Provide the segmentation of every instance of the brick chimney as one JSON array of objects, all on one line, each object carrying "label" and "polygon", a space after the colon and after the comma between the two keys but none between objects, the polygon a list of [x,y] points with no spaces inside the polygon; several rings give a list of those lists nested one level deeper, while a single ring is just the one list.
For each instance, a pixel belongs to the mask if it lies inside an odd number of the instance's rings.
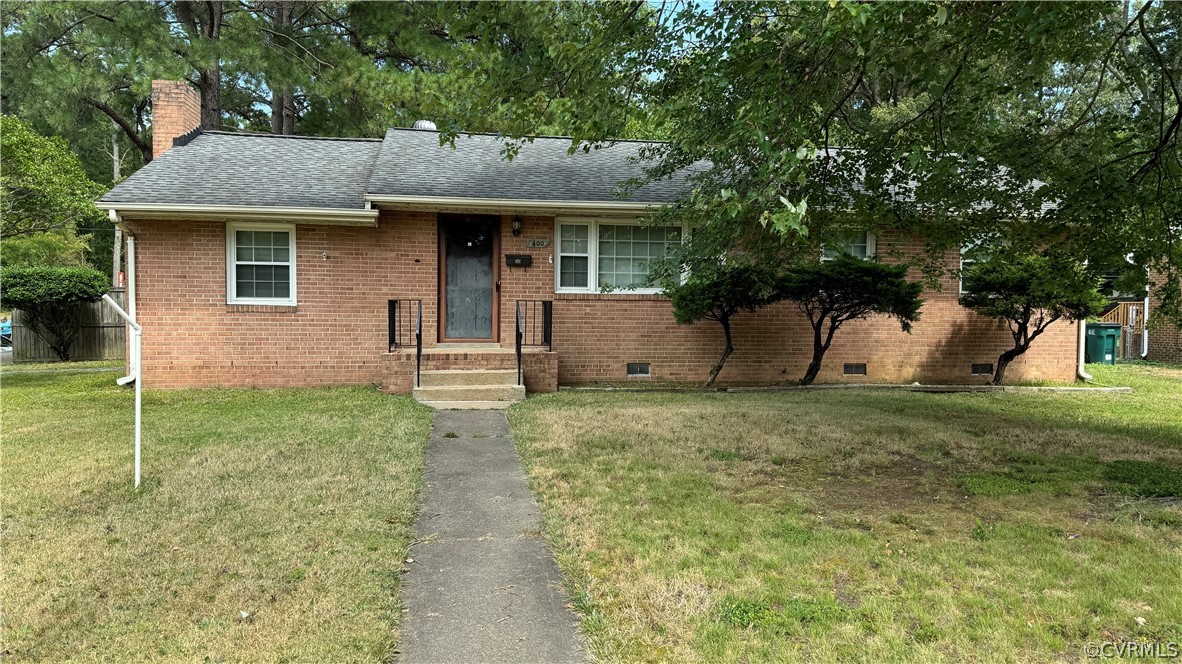
[{"label": "brick chimney", "polygon": [[151,89],[153,158],[159,157],[173,146],[173,140],[201,126],[201,101],[199,92],[184,81],[173,81],[153,80]]}]

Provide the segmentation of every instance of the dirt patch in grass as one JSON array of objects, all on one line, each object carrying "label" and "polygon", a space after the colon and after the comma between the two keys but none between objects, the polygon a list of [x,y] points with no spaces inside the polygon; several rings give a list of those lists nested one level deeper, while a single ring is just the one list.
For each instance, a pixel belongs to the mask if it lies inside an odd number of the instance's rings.
[{"label": "dirt patch in grass", "polygon": [[660,394],[562,393],[513,406],[509,418],[545,515],[546,531],[567,576],[594,653],[606,661],[1041,661],[1080,658],[1085,641],[1124,638],[1181,639],[1182,508],[1173,499],[1137,497],[1130,482],[1106,477],[1105,468],[1121,467],[1138,478],[1158,476],[1146,469],[1182,470],[1182,413],[1172,405],[1181,385],[1147,368],[1105,367],[1095,373],[1110,384],[1134,384],[1135,394],[930,394],[836,391],[729,394]]}]

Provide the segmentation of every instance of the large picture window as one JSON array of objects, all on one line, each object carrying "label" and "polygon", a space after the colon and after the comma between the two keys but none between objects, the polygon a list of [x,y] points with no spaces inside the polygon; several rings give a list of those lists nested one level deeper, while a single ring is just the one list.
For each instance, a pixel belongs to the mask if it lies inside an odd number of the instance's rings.
[{"label": "large picture window", "polygon": [[657,293],[660,289],[649,283],[649,274],[654,261],[666,255],[671,248],[682,241],[684,230],[681,226],[663,227],[624,223],[607,220],[560,220],[557,224],[557,241],[556,291],[561,292],[595,292],[615,290],[643,293]]},{"label": "large picture window", "polygon": [[296,305],[295,283],[295,226],[284,225],[228,224],[227,232],[227,303],[235,304]]}]

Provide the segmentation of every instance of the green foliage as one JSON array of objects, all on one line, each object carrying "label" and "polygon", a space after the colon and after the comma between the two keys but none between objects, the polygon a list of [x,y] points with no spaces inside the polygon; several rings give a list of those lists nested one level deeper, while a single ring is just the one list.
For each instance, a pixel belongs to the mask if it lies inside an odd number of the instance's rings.
[{"label": "green foliage", "polygon": [[775,271],[759,265],[718,261],[715,265],[698,268],[683,280],[671,280],[663,285],[665,293],[672,303],[674,316],[678,324],[687,325],[702,319],[717,321],[727,319],[741,311],[753,311],[769,303],[775,297],[777,284]]},{"label": "green foliage", "polygon": [[847,620],[852,616],[850,610],[840,604],[832,597],[825,596],[816,598],[792,598],[775,607],[766,603],[744,599],[726,602],[721,605],[719,611],[720,620],[724,623],[736,627],[764,629],[787,633],[798,632],[803,626],[814,625],[829,625]]},{"label": "green foliage", "polygon": [[69,360],[70,348],[79,331],[78,306],[100,299],[109,286],[107,277],[102,273],[83,267],[6,267],[0,273],[0,306],[21,310],[23,323],[48,344],[63,362]]},{"label": "green foliage", "polygon": [[[1142,3],[869,3],[850,1],[822,3],[742,2],[728,3],[604,3],[585,34],[558,32],[553,63],[490,60],[490,85],[474,90],[489,101],[512,106],[524,118],[545,112],[567,122],[583,145],[603,141],[617,129],[620,105],[602,102],[629,93],[653,116],[652,126],[670,143],[648,149],[651,179],[691,167],[700,171],[694,192],[657,216],[703,228],[722,226],[734,237],[763,233],[791,243],[820,245],[854,220],[875,230],[891,230],[925,238],[924,271],[929,278],[945,271],[944,253],[992,232],[1027,250],[1058,241],[1082,261],[1099,262],[1133,253],[1137,267],[1178,265],[1182,170],[1177,140],[1182,129],[1182,41],[1182,4],[1150,0]],[[1161,310],[1178,316],[1180,292],[1164,290]],[[537,91],[557,82],[563,93],[562,104]],[[527,134],[534,124],[514,122],[508,131]]]},{"label": "green foliage", "polygon": [[836,331],[847,322],[867,318],[874,315],[883,315],[897,320],[903,331],[909,332],[913,323],[918,320],[923,300],[919,297],[923,290],[923,284],[906,281],[908,265],[889,265],[873,260],[860,259],[843,253],[828,261],[800,263],[790,268],[779,283],[778,296],[794,302],[809,321],[814,333],[812,359],[800,384],[807,385],[812,383],[820,369],[824,354],[829,348]]},{"label": "green foliage", "polygon": [[88,248],[85,241],[69,230],[64,230],[10,238],[0,241],[0,263],[6,267],[50,267],[75,266],[83,264]]},{"label": "green foliage", "polygon": [[19,119],[4,114],[0,119],[0,239],[54,232],[72,233],[75,227],[103,220],[105,215],[93,205],[93,201],[101,192],[101,188],[87,178],[76,155],[71,151],[67,142],[61,138],[40,136]]},{"label": "green foliage", "polygon": [[731,323],[732,317],[742,311],[753,311],[775,300],[777,285],[775,272],[761,265],[742,262],[737,256],[726,261],[716,260],[709,263],[700,263],[684,280],[676,262],[666,262],[658,265],[657,271],[666,295],[672,303],[674,316],[678,324],[687,325],[703,319],[717,322],[723,327],[725,350],[709,375],[705,387],[711,388],[733,350]]},{"label": "green foliage", "polygon": [[1025,254],[1000,250],[985,260],[977,262],[967,269],[962,277],[965,293],[961,298],[962,304],[988,317],[1004,320],[1012,324],[1044,325],[1056,319],[1081,320],[1098,313],[1108,301],[1097,290],[1097,280],[1085,266],[1059,255]]},{"label": "green foliage", "polygon": [[1119,460],[1105,465],[1103,478],[1114,483],[1125,492],[1133,495],[1147,497],[1182,497],[1182,469],[1174,468],[1158,463],[1133,460]]},{"label": "green foliage", "polygon": [[1062,253],[1026,253],[1006,248],[999,248],[967,269],[962,276],[963,289],[967,292],[961,296],[961,303],[982,315],[1008,323],[1014,346],[999,356],[992,382],[1000,385],[1009,362],[1025,352],[1033,341],[1053,323],[1061,319],[1075,321],[1084,320],[1101,312],[1108,300],[1097,289],[1098,280],[1085,265]]}]

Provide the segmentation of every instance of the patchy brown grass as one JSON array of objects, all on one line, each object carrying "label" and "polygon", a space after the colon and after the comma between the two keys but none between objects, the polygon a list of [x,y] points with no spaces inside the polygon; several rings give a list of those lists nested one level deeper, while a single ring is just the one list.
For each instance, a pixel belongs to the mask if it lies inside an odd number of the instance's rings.
[{"label": "patchy brown grass", "polygon": [[593,650],[604,661],[1015,661],[1082,660],[1084,642],[1109,639],[1182,640],[1182,509],[1175,498],[1137,498],[1134,488],[1105,479],[1109,462],[1132,459],[1182,473],[1182,410],[1175,405],[1182,386],[1171,367],[1097,368],[1098,379],[1135,386],[1136,394],[926,394],[874,391],[830,391],[747,394],[655,394],[563,393],[514,406],[510,420],[546,517],[547,531],[569,580]]},{"label": "patchy brown grass", "polygon": [[113,386],[115,373],[10,375],[3,378],[3,637],[5,658],[15,661],[91,660],[322,661],[377,661],[391,658],[401,611],[397,597],[402,560],[409,544],[430,414],[408,399],[383,396],[371,389],[219,390],[145,393],[144,484],[138,493],[132,492],[131,391]]}]

